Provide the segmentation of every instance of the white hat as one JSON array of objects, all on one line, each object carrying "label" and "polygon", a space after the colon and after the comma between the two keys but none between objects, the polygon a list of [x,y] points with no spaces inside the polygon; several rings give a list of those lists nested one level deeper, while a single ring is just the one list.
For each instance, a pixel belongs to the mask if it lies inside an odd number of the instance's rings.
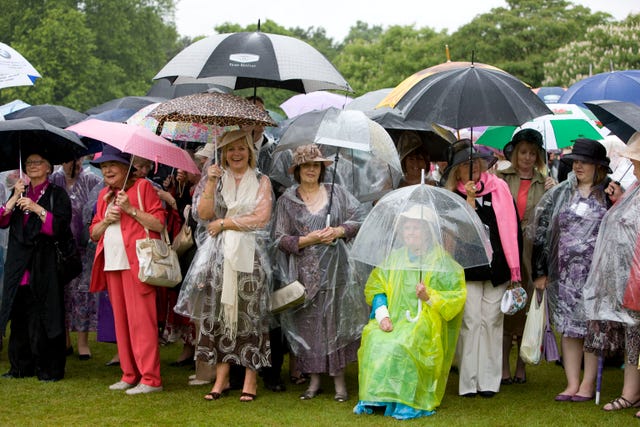
[{"label": "white hat", "polygon": [[213,156],[215,149],[215,144],[213,143],[208,143],[203,146],[203,147],[196,151],[194,155],[198,157],[209,158]]}]

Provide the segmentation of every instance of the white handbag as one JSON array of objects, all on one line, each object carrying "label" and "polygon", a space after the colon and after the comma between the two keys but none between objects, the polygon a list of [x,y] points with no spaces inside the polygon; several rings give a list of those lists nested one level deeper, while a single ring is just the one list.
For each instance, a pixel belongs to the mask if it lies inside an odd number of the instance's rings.
[{"label": "white handbag", "polygon": [[541,301],[539,303],[534,292],[525,323],[520,351],[520,356],[524,362],[531,364],[537,364],[541,361],[543,341],[545,328],[546,302],[546,290],[543,290]]},{"label": "white handbag", "polygon": [[[139,263],[138,279],[146,284],[164,287],[172,287],[181,282],[182,278],[178,257],[175,251],[170,247],[166,226],[161,235],[164,239],[151,239],[149,236],[149,230],[145,227],[146,239],[138,239],[136,242],[136,252]],[[138,187],[138,198],[140,210],[144,213],[144,208]]]},{"label": "white handbag", "polygon": [[286,310],[300,305],[305,302],[306,294],[306,289],[303,284],[296,280],[273,292],[271,296],[271,314],[277,314]]}]

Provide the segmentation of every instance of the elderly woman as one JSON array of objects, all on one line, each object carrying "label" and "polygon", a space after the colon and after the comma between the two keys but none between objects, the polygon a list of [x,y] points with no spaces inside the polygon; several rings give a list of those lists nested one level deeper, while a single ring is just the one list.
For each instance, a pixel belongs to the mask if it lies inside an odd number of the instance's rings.
[{"label": "elderly woman", "polygon": [[[547,289],[550,322],[561,337],[563,361],[567,384],[564,390],[555,396],[556,401],[565,401],[581,402],[590,400],[594,398],[598,358],[595,352],[602,351],[604,345],[613,350],[621,344],[615,325],[600,321],[589,326],[586,318],[583,291],[590,268],[596,240],[601,222],[611,204],[605,192],[608,182],[609,162],[604,146],[595,140],[582,138],[576,140],[572,153],[565,155],[562,160],[573,167],[567,179],[546,193],[537,205],[533,225],[535,229],[532,264],[534,284],[537,289]],[[580,382],[580,375],[584,355],[584,376]]]},{"label": "elderly woman", "polygon": [[302,372],[311,376],[309,388],[299,397],[304,400],[313,399],[320,391],[320,374],[327,373],[334,379],[336,401],[342,402],[348,399],[344,375],[344,369],[348,363],[356,360],[361,327],[366,320],[366,313],[360,319],[358,307],[364,305],[361,290],[352,283],[352,274],[348,260],[348,241],[356,235],[363,218],[363,210],[359,202],[340,185],[323,184],[324,173],[331,161],[323,157],[318,147],[312,144],[299,147],[295,150],[290,170],[298,184],[290,188],[278,199],[274,232],[278,251],[276,256],[278,267],[286,279],[299,281],[306,287],[307,299],[303,306],[281,314],[282,327],[297,359],[297,368]]},{"label": "elderly woman", "polygon": [[[602,221],[596,242],[591,269],[584,288],[584,295],[586,315],[587,319],[611,320],[623,323],[625,332],[625,350],[624,381],[621,394],[602,407],[606,411],[615,411],[640,406],[640,371],[638,367],[640,351],[640,326],[638,322],[640,315],[640,252],[640,132],[636,132],[631,138],[621,155],[631,160],[635,182],[623,193],[620,185],[614,182],[610,182],[606,191],[615,202]],[[640,411],[634,415],[640,419]]]},{"label": "elderly woman", "polygon": [[519,225],[515,204],[508,187],[504,181],[485,171],[495,160],[494,156],[477,153],[469,140],[462,140],[453,144],[452,154],[445,172],[445,187],[463,197],[477,213],[481,221],[488,229],[493,255],[490,265],[465,269],[465,276],[467,283],[467,298],[457,350],[460,376],[459,381],[459,394],[466,397],[474,397],[478,394],[482,397],[491,398],[499,391],[501,378],[502,360],[503,314],[500,307],[502,297],[508,285],[521,281],[520,262],[522,237]]},{"label": "elderly woman", "polygon": [[257,385],[257,370],[270,365],[269,324],[267,297],[271,273],[267,248],[273,203],[271,184],[268,177],[256,171],[256,155],[251,134],[243,129],[225,132],[220,138],[218,146],[222,148],[221,165],[213,164],[207,168],[204,189],[195,203],[199,219],[206,222],[206,230],[190,268],[184,280],[175,310],[179,314],[186,315],[199,322],[199,334],[195,357],[216,366],[216,378],[211,392],[204,396],[206,400],[217,400],[230,389],[230,364],[244,367],[245,374],[240,401],[249,402],[256,399]]},{"label": "elderly woman", "polygon": [[[438,244],[434,242],[434,231],[430,228],[428,218],[436,214],[427,208],[416,205],[400,215],[400,231],[404,245],[390,254],[384,265],[374,269],[365,286],[366,301],[372,307],[371,318],[362,335],[362,344],[359,351],[359,402],[354,409],[355,414],[372,413],[375,407],[384,408],[385,414],[401,420],[431,415],[443,398],[461,324],[466,295],[466,291],[463,268]],[[405,314],[407,310],[414,311],[416,296],[424,302],[425,307],[415,323],[407,321]]]},{"label": "elderly woman", "polygon": [[[71,201],[72,209],[71,231],[78,245],[82,259],[86,261],[86,243],[85,225],[83,221],[82,210],[88,204],[90,191],[103,180],[88,169],[82,169],[82,158],[64,163],[60,169],[51,174],[50,181],[66,190]],[[80,360],[89,360],[91,356],[88,339],[89,331],[96,331],[97,321],[97,296],[89,292],[89,276],[83,274],[65,285],[65,299],[67,335],[69,331],[77,332],[78,356]],[[90,264],[84,264],[83,268],[90,269]],[[70,346],[69,339],[66,344]]]},{"label": "elderly woman", "polygon": [[130,395],[163,391],[160,368],[155,287],[142,282],[138,278],[139,262],[136,253],[136,240],[147,238],[146,228],[151,238],[159,238],[165,222],[165,212],[153,186],[144,179],[136,178],[130,174],[130,156],[106,144],[101,156],[92,163],[100,166],[104,179],[105,186],[99,193],[95,215],[90,226],[90,237],[97,245],[91,279],[91,292],[107,290],[112,305],[120,366],[123,373],[121,380],[109,386],[110,390],[124,390]]},{"label": "elderly woman", "polygon": [[[536,130],[527,128],[519,131],[513,135],[512,139],[504,148],[505,155],[511,163],[510,167],[498,171],[496,175],[508,183],[511,194],[516,201],[517,211],[523,233],[525,229],[532,219],[535,207],[546,191],[556,184],[551,177],[544,175],[546,154],[544,147],[542,135]],[[502,363],[502,385],[517,384],[522,384],[526,382],[526,374],[524,362],[519,355],[527,309],[526,308],[510,316],[506,316],[504,320],[503,354]],[[532,295],[533,287],[531,276],[531,252],[532,244],[531,240],[525,238],[524,243],[521,274],[522,278],[522,284],[528,295]],[[515,337],[518,350],[517,362],[514,377],[511,376],[510,363],[510,355]]]},{"label": "elderly woman", "polygon": [[[420,184],[422,177],[422,172],[424,169],[425,177],[429,175],[431,166],[429,154],[425,148],[424,150],[423,142],[418,134],[413,131],[404,131],[400,137],[397,146],[403,172],[403,176],[398,187],[403,187],[411,185]],[[431,185],[435,185],[435,181],[430,178],[425,182]]]},{"label": "elderly woman", "polygon": [[22,378],[36,375],[40,381],[59,381],[65,375],[66,346],[63,292],[63,284],[57,279],[55,242],[70,235],[71,203],[65,190],[49,182],[48,178],[53,167],[43,154],[29,154],[24,163],[26,173],[30,181],[28,185],[20,178],[16,183],[11,196],[0,209],[0,228],[10,227],[5,269],[3,298],[0,313],[0,330],[4,334],[7,323],[11,320],[11,333],[9,343],[10,370],[2,376],[12,378]]}]

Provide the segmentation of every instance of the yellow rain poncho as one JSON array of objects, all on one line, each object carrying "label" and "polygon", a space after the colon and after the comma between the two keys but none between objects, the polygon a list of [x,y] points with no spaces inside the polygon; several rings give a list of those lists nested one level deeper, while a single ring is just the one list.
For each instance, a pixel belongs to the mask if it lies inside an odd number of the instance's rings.
[{"label": "yellow rain poncho", "polygon": [[[370,320],[362,333],[362,343],[358,353],[359,367],[359,393],[360,401],[354,409],[356,413],[369,412],[365,406],[386,406],[386,415],[401,419],[429,415],[440,403],[443,396],[459,333],[466,296],[466,289],[463,269],[448,253],[438,246],[419,258],[411,259],[407,248],[400,248],[391,253],[385,265],[374,268],[365,286],[366,302],[371,305],[375,296],[385,294],[393,328],[391,332],[383,332],[375,319]],[[420,272],[422,268],[422,279],[427,289],[430,301],[422,304],[422,312],[415,324],[406,319],[407,309],[414,318],[417,305],[416,286],[420,280]],[[414,269],[398,270],[393,267],[415,265]]]}]

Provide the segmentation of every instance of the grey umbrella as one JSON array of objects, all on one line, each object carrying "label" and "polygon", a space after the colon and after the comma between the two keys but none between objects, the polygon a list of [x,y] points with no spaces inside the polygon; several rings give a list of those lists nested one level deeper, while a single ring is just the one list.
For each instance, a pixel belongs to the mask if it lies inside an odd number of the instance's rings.
[{"label": "grey umbrella", "polygon": [[81,121],[87,118],[87,115],[62,105],[42,104],[40,105],[33,105],[5,115],[5,120],[12,120],[30,117],[38,117],[40,118],[49,124],[61,128],[65,128]]}]

